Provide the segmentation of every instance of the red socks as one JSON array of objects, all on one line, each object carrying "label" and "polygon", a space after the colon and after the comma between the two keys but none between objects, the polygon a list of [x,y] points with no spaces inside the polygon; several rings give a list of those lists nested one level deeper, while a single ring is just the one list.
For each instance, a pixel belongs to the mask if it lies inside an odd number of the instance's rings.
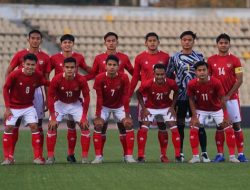
[{"label": "red socks", "polygon": [[55,131],[51,131],[50,129],[47,133],[47,139],[46,137],[47,141],[47,151],[48,157],[52,157],[54,156],[55,144],[56,144],[57,132]]},{"label": "red socks", "polygon": [[177,126],[174,126],[170,128],[172,135],[172,142],[174,146],[175,152],[175,156],[178,157],[180,156],[180,152],[181,146],[180,137]]},{"label": "red socks", "polygon": [[159,130],[158,133],[158,138],[160,146],[160,151],[162,156],[166,156],[167,149],[168,143],[168,132],[165,130]]},{"label": "red socks", "polygon": [[106,140],[106,134],[101,134],[102,140],[101,154],[103,157],[103,151]]},{"label": "red socks", "polygon": [[88,130],[82,130],[81,133],[81,140],[82,152],[82,156],[83,158],[87,158],[88,156],[89,149],[90,145],[90,131]]},{"label": "red socks", "polygon": [[242,129],[238,130],[240,131],[234,131],[235,139],[238,152],[238,154],[243,153],[244,149],[243,150],[244,146],[244,139]]},{"label": "red socks", "polygon": [[38,131],[40,132],[40,141],[41,139],[40,146],[41,144],[40,151],[41,151],[40,154],[42,157],[43,153],[43,149],[44,141],[44,137],[43,128],[42,127],[38,127]]},{"label": "red socks", "polygon": [[222,154],[224,153],[224,140],[225,142],[224,130],[219,130],[217,129],[216,131],[215,138],[217,149],[217,153]]},{"label": "red socks", "polygon": [[132,129],[130,130],[126,130],[126,134],[125,138],[126,144],[126,150],[125,155],[133,155],[134,143],[134,130]]},{"label": "red socks", "polygon": [[95,151],[95,155],[97,156],[101,156],[103,155],[102,152],[102,146],[103,148],[102,141],[102,136],[101,132],[98,132],[94,131],[93,136],[94,147]]},{"label": "red socks", "polygon": [[76,130],[75,128],[71,129],[72,128],[68,128],[67,138],[68,142],[68,155],[73,155],[74,153],[75,148],[76,144],[77,137]]},{"label": "red socks", "polygon": [[12,149],[10,154],[13,155],[14,155],[15,147],[18,140],[19,132],[19,127],[13,127],[12,134],[13,132],[12,141],[13,145],[12,143]]},{"label": "red socks", "polygon": [[41,158],[42,157],[41,152],[41,141],[40,132],[38,131],[39,132],[32,133],[32,145],[33,149],[34,159],[39,158]]},{"label": "red socks", "polygon": [[140,129],[138,131],[137,135],[138,151],[138,157],[145,157],[145,147],[147,139],[147,137],[148,127],[144,125],[142,125]]},{"label": "red socks", "polygon": [[199,155],[199,133],[198,135],[199,131],[199,127],[194,126],[190,126],[190,143],[192,150],[192,154],[195,155]]},{"label": "red socks", "polygon": [[229,126],[224,129],[226,136],[226,141],[229,151],[229,155],[234,155],[235,153],[235,137],[233,128],[230,126]]},{"label": "red socks", "polygon": [[11,157],[12,159],[13,155],[13,146],[12,148],[13,144],[13,133],[5,133],[4,131],[2,138],[3,149],[4,159],[7,159]]}]

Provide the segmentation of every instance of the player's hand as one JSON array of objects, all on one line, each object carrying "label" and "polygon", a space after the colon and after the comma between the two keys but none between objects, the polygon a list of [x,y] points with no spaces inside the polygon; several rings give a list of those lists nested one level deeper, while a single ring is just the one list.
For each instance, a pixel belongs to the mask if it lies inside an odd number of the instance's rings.
[{"label": "player's hand", "polygon": [[9,120],[13,115],[10,109],[11,108],[6,108],[4,115],[4,121]]},{"label": "player's hand", "polygon": [[151,115],[147,108],[143,108],[141,111],[141,117],[142,121],[147,121],[148,120],[148,116],[150,116]]},{"label": "player's hand", "polygon": [[190,126],[199,126],[200,123],[197,117],[196,116],[192,116],[190,123]]},{"label": "player's hand", "polygon": [[176,118],[176,113],[174,107],[171,106],[168,111],[167,114],[167,115],[170,114],[170,117]]},{"label": "player's hand", "polygon": [[56,131],[54,130],[56,130],[58,126],[58,122],[55,120],[50,120],[48,126],[48,130]]},{"label": "player's hand", "polygon": [[231,98],[228,96],[224,96],[222,99],[222,100],[225,104],[226,102],[227,101]]},{"label": "player's hand", "polygon": [[90,129],[89,128],[89,123],[87,119],[81,119],[80,124],[81,129],[86,130]]}]

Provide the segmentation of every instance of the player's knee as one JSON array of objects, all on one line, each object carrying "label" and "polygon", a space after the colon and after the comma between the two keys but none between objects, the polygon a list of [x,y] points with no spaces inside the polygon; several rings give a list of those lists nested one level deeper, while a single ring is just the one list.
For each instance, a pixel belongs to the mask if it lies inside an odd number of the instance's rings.
[{"label": "player's knee", "polygon": [[120,134],[126,134],[126,129],[124,125],[120,122],[117,123],[118,129]]},{"label": "player's knee", "polygon": [[7,125],[6,127],[5,125],[4,132],[7,133],[12,133],[13,129],[14,126]]},{"label": "player's knee", "polygon": [[37,132],[39,132],[37,123],[31,123],[29,124],[28,124],[30,128],[32,133]]},{"label": "player's knee", "polygon": [[233,123],[233,128],[235,131],[239,131],[241,129],[240,122],[236,122],[238,123]]},{"label": "player's knee", "polygon": [[133,122],[132,118],[126,118],[124,119],[123,119],[122,123],[125,129],[127,130],[131,130],[133,127]]}]

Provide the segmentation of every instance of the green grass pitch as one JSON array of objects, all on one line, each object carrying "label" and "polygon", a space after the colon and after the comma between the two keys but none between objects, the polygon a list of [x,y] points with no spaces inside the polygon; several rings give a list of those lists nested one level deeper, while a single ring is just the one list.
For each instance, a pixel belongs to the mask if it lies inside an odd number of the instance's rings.
[{"label": "green grass pitch", "polygon": [[[45,190],[49,189],[58,190],[77,190],[79,189],[94,190],[157,190],[161,189],[168,190],[209,190],[224,190],[248,189],[250,185],[250,163],[233,164],[228,162],[216,164],[210,163],[191,164],[185,163],[180,164],[174,163],[163,164],[159,162],[159,147],[157,137],[157,130],[149,130],[148,140],[146,148],[147,160],[146,164],[126,164],[122,162],[122,149],[120,144],[117,130],[109,130],[105,147],[104,154],[105,162],[100,165],[84,165],[80,164],[80,143],[79,145],[80,136],[78,132],[78,142],[76,150],[76,156],[79,164],[68,164],[66,161],[66,155],[67,151],[66,144],[66,130],[60,130],[57,140],[56,153],[56,165],[37,166],[32,164],[32,156],[30,138],[30,132],[25,130],[20,132],[20,136],[15,153],[16,164],[11,166],[0,166],[0,189],[3,190],[23,190]],[[211,159],[215,156],[216,150],[214,140],[214,129],[207,129],[208,139],[208,153]],[[245,128],[245,151],[248,158],[250,158],[250,130]],[[191,152],[188,139],[189,130],[186,130],[185,146],[184,148],[186,161],[191,158]],[[171,141],[171,133],[169,133],[169,139],[168,156],[170,160],[174,160],[173,147]],[[92,143],[89,156],[90,160],[94,158],[93,142]],[[135,157],[136,159],[137,148],[135,145]],[[226,146],[224,151],[227,152]],[[225,158],[228,159],[227,153]]]}]

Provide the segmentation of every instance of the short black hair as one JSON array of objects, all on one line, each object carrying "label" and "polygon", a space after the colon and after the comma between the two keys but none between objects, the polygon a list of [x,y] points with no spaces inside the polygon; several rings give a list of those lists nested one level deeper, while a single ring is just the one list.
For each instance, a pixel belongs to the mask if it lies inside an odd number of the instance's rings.
[{"label": "short black hair", "polygon": [[158,63],[154,65],[153,70],[155,71],[157,69],[164,69],[165,72],[166,70],[166,66],[164,64]]},{"label": "short black hair", "polygon": [[196,32],[195,34],[193,31],[185,31],[181,33],[180,38],[181,40],[184,36],[189,35],[191,35],[194,40],[197,38]]},{"label": "short black hair", "polygon": [[28,35],[29,39],[31,35],[31,34],[35,33],[40,35],[41,39],[43,37],[41,32],[39,30],[35,29],[33,30],[31,30]]},{"label": "short black hair", "polygon": [[219,35],[216,39],[216,43],[217,43],[222,39],[228,40],[230,43],[230,36],[227,34],[225,33],[223,33]]},{"label": "short black hair", "polygon": [[104,37],[104,41],[106,41],[106,38],[110,36],[115,36],[116,40],[118,40],[118,35],[116,33],[112,32],[109,32],[105,34]]},{"label": "short black hair", "polygon": [[61,43],[66,40],[72,41],[74,44],[75,39],[73,35],[69,34],[64,34],[66,35],[61,36],[60,41]]},{"label": "short black hair", "polygon": [[157,39],[158,40],[159,40],[159,36],[154,32],[150,32],[146,34],[145,39],[147,41],[149,37],[156,37]]},{"label": "short black hair", "polygon": [[38,59],[36,55],[32,53],[30,53],[26,54],[23,58],[24,63],[26,60],[31,60],[36,62],[37,64]]},{"label": "short black hair", "polygon": [[208,67],[208,63],[207,63],[204,61],[199,61],[195,63],[194,66],[195,70],[197,70],[199,66],[206,66],[207,69]]},{"label": "short black hair", "polygon": [[67,63],[71,62],[75,63],[76,66],[76,59],[72,57],[67,57],[69,58],[65,58],[64,61],[64,66],[66,62]]},{"label": "short black hair", "polygon": [[112,60],[118,63],[119,66],[119,58],[117,56],[113,55],[109,55],[106,60],[106,64],[107,64],[109,60]]}]

